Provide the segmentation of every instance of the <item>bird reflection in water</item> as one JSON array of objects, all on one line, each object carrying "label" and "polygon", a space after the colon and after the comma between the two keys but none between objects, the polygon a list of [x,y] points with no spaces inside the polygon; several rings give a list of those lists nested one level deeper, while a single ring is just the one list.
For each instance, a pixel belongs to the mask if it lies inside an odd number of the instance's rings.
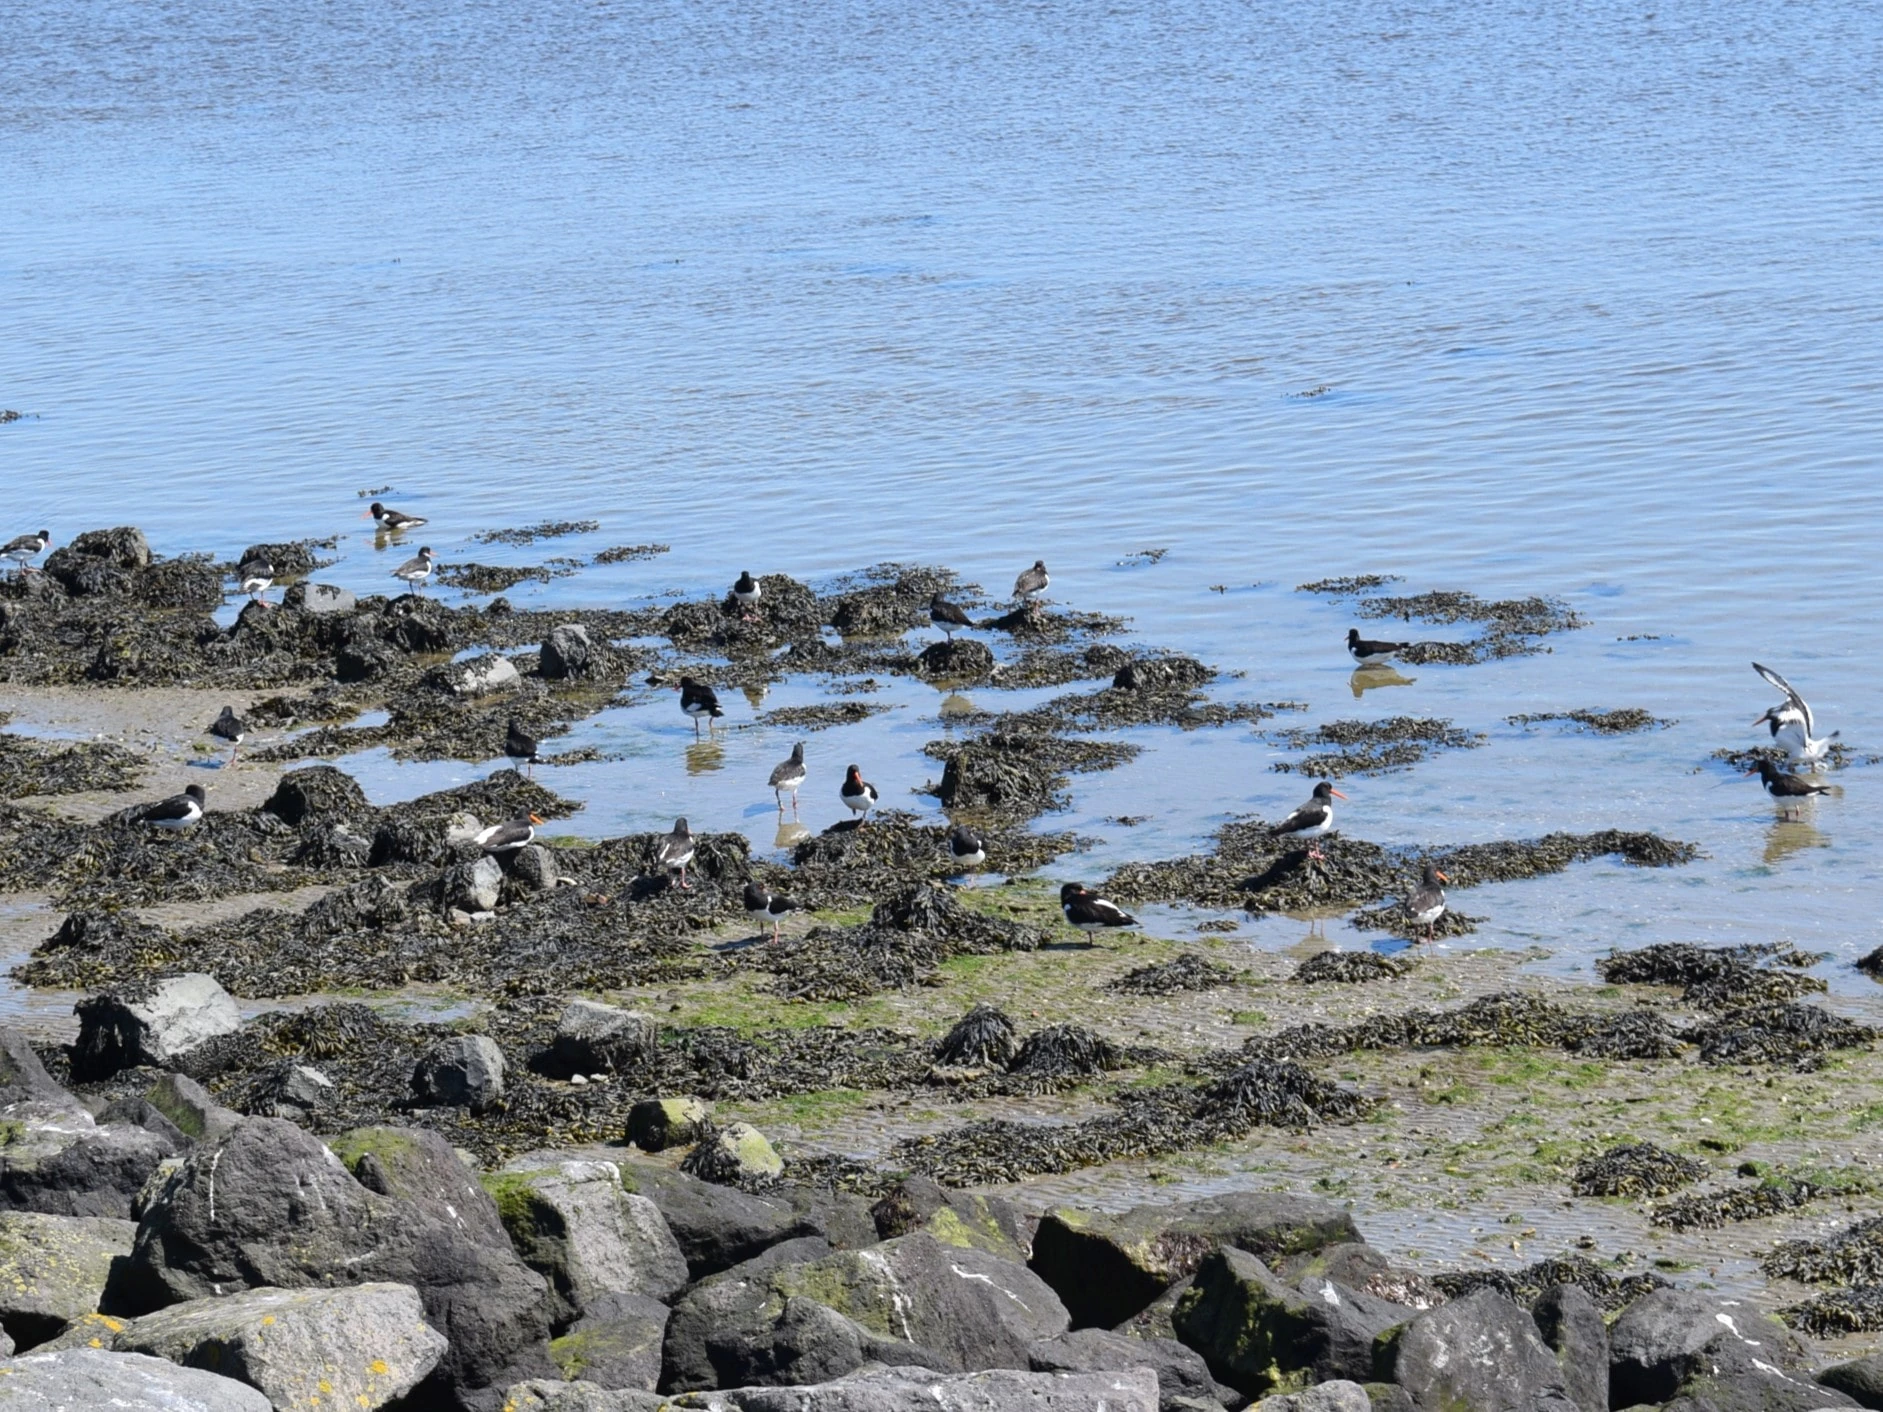
[{"label": "bird reflection in water", "polygon": [[941,700],[938,707],[939,715],[944,718],[959,718],[975,714],[977,709],[970,699],[958,692],[950,690]]},{"label": "bird reflection in water", "polygon": [[1409,686],[1417,680],[1407,677],[1389,664],[1377,664],[1358,668],[1351,674],[1349,684],[1354,698],[1359,699],[1369,690],[1392,686]]},{"label": "bird reflection in water", "polygon": [[761,708],[769,689],[767,684],[761,683],[743,685],[741,690],[750,707],[755,711]]},{"label": "bird reflection in water", "polygon": [[724,764],[725,751],[723,745],[715,739],[705,738],[686,745],[686,767],[688,775],[701,775],[721,769]]},{"label": "bird reflection in water", "polygon": [[1803,818],[1780,818],[1773,819],[1767,830],[1762,861],[1769,866],[1775,866],[1805,849],[1830,847],[1831,839],[1812,822]]},{"label": "bird reflection in water", "polygon": [[790,822],[780,822],[775,834],[774,845],[779,850],[792,850],[801,842],[812,836],[812,831],[808,826],[794,820]]}]

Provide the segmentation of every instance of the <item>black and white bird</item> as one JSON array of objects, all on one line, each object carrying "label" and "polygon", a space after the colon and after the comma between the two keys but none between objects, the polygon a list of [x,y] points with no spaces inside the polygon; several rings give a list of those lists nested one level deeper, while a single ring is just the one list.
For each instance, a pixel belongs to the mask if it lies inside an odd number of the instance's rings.
[{"label": "black and white bird", "polygon": [[1405,907],[1413,923],[1426,927],[1428,941],[1432,939],[1435,925],[1448,908],[1442,884],[1450,880],[1434,863],[1427,861],[1424,866],[1420,885],[1406,898]]},{"label": "black and white bird", "polygon": [[1795,817],[1798,801],[1829,791],[1832,787],[1829,782],[1784,771],[1768,759],[1761,759],[1756,770],[1746,772],[1747,776],[1758,774],[1766,791],[1781,803],[1786,818]]},{"label": "black and white bird", "polygon": [[1768,726],[1773,743],[1785,751],[1789,760],[1795,764],[1816,765],[1828,755],[1831,742],[1838,738],[1839,732],[1820,738],[1815,736],[1815,718],[1810,706],[1794,688],[1778,673],[1755,662],[1754,670],[1769,683],[1786,694],[1786,702],[1770,708],[1752,724]]},{"label": "black and white bird", "polygon": [[539,753],[540,740],[524,733],[513,718],[507,724],[504,753],[515,764],[519,763],[532,767],[526,772],[533,777],[533,765],[541,762]]},{"label": "black and white bird", "polygon": [[426,518],[406,514],[390,508],[375,500],[371,505],[368,513],[380,531],[395,533],[406,531],[420,527],[428,523]]},{"label": "black and white bird", "polygon": [[980,866],[986,859],[984,841],[976,834],[965,826],[957,825],[949,832],[948,843],[951,862],[957,870],[963,871]]},{"label": "black and white bird", "polygon": [[1350,628],[1347,637],[1347,650],[1359,665],[1375,665],[1385,662],[1391,657],[1412,647],[1413,643],[1362,639],[1357,628]]},{"label": "black and white bird", "polygon": [[1112,903],[1077,883],[1068,883],[1062,886],[1060,897],[1062,910],[1069,924],[1085,933],[1090,946],[1093,935],[1136,928],[1140,925],[1136,919]]},{"label": "black and white bird", "polygon": [[755,621],[755,616],[752,611],[760,601],[762,596],[762,585],[747,571],[743,571],[730,590],[731,597],[739,605],[744,621]]},{"label": "black and white bird", "polygon": [[545,822],[543,818],[533,813],[526,813],[515,818],[488,826],[474,836],[474,841],[488,854],[515,853],[534,841],[536,826]]},{"label": "black and white bird", "polygon": [[1014,587],[1014,597],[1016,601],[1023,602],[1044,593],[1050,584],[1050,577],[1043,560],[1036,560],[1035,564],[1017,577]]},{"label": "black and white bird", "polygon": [[202,785],[190,784],[182,793],[148,805],[134,816],[136,821],[172,832],[179,832],[190,827],[203,817],[206,795]]},{"label": "black and white bird", "polygon": [[416,556],[404,562],[392,571],[392,576],[401,580],[414,589],[422,589],[434,570],[436,556],[430,547],[422,547]]},{"label": "black and white bird", "polygon": [[1268,831],[1271,837],[1294,837],[1310,840],[1309,857],[1318,859],[1325,856],[1313,841],[1332,831],[1334,819],[1333,798],[1348,798],[1326,781],[1316,784],[1309,800]]},{"label": "black and white bird", "polygon": [[769,777],[769,784],[774,790],[779,812],[783,813],[785,792],[790,792],[794,814],[797,809],[797,795],[808,775],[804,760],[804,745],[800,742],[794,745],[788,758],[774,768]]},{"label": "black and white bird", "polygon": [[724,715],[715,692],[711,688],[696,681],[689,676],[682,676],[675,685],[680,694],[681,709],[693,722],[698,736],[700,722],[705,719],[710,733],[713,723]]},{"label": "black and white bird", "polygon": [[879,795],[875,787],[862,779],[858,765],[850,764],[839,792],[843,802],[861,822],[866,819],[868,812],[878,803]]},{"label": "black and white bird", "polygon": [[656,859],[660,868],[669,875],[677,874],[681,889],[691,888],[685,876],[687,868],[694,859],[696,851],[695,838],[685,817],[676,818],[674,829],[659,842]]},{"label": "black and white bird", "polygon": [[274,583],[275,569],[271,562],[265,559],[258,558],[241,563],[237,571],[237,579],[240,590],[253,601],[269,607],[264,596],[267,590]]},{"label": "black and white bird", "polygon": [[0,549],[0,556],[11,560],[20,574],[32,572],[31,561],[46,550],[51,540],[49,531],[42,530],[36,533],[17,536]]},{"label": "black and white bird", "polygon": [[232,766],[235,762],[238,750],[248,730],[246,723],[236,716],[232,707],[225,705],[217,719],[207,728],[205,733],[230,745],[231,751],[227,764]]},{"label": "black and white bird", "polygon": [[948,602],[942,594],[938,593],[932,597],[929,607],[929,615],[932,625],[944,631],[951,642],[953,631],[971,628],[973,624],[967,613],[958,606]]},{"label": "black and white bird", "polygon": [[772,933],[771,939],[774,944],[779,940],[781,919],[788,913],[803,909],[802,904],[784,895],[768,891],[756,881],[748,881],[743,892],[745,910],[762,927],[769,923]]}]

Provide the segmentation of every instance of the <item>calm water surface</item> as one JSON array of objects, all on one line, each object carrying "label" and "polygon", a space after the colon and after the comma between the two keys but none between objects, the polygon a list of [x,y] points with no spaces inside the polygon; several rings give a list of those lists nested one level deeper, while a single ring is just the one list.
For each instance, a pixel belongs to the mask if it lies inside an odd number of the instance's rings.
[{"label": "calm water surface", "polygon": [[[137,522],[165,554],[343,532],[334,580],[376,590],[401,551],[375,552],[357,492],[383,485],[445,559],[518,562],[660,540],[672,554],[517,590],[512,600],[593,605],[722,587],[742,567],[812,580],[889,558],[943,562],[996,591],[1043,554],[1062,602],[1132,616],[1134,637],[1244,672],[1220,696],[1309,702],[1307,721],[1403,713],[1449,717],[1490,740],[1402,775],[1350,781],[1349,831],[1384,841],[1446,842],[1605,826],[1650,827],[1703,844],[1706,861],[1675,873],[1590,865],[1561,878],[1461,894],[1492,944],[1545,944],[1570,969],[1615,942],[1792,938],[1851,958],[1877,943],[1879,774],[1858,767],[1797,826],[1705,760],[1769,704],[1749,658],[1780,665],[1861,754],[1883,749],[1875,674],[1883,227],[1878,130],[1883,11],[1859,5],[977,4],[182,4],[17,0],[0,105],[0,405],[27,415],[0,430],[6,533]],[[1410,586],[1561,595],[1593,623],[1531,660],[1414,672],[1414,685],[1351,697],[1341,608],[1291,591],[1302,580],[1360,571],[1403,573]],[[1066,871],[1192,849],[1229,815],[1288,808],[1304,790],[1266,739],[1242,730],[1141,733],[1145,755],[1117,773],[1077,779],[1071,812],[1044,820],[1096,840]],[[550,776],[590,806],[574,827],[604,834],[673,816],[774,841],[764,775],[791,738],[750,728],[702,757],[669,700],[587,721],[572,736],[623,758]],[[883,717],[814,737],[805,822],[830,821],[841,764],[856,758],[896,802],[939,770],[919,749],[940,733],[935,692],[891,683]],[[1595,741],[1502,725],[1516,711],[1641,705],[1680,723],[1647,736]],[[599,532],[515,551],[473,544],[477,531],[556,518],[598,519]],[[466,766],[408,767],[354,760],[381,800],[466,777]],[[1292,943],[1301,923],[1252,926],[1255,945]],[[1141,547],[1170,549],[1154,567],[1118,566]],[[800,682],[763,705],[814,699]]]}]

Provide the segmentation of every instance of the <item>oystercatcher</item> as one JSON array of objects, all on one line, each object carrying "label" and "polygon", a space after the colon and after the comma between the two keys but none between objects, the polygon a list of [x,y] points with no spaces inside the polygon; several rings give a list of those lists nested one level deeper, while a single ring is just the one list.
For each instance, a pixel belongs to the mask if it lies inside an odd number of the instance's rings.
[{"label": "oystercatcher", "polygon": [[541,762],[539,754],[540,740],[526,734],[512,718],[507,724],[504,754],[514,763],[523,763],[531,767],[527,772],[533,778],[533,765]]},{"label": "oystercatcher", "polygon": [[1017,602],[1023,602],[1045,592],[1050,584],[1050,577],[1042,559],[1036,561],[1032,568],[1023,572],[1017,577],[1014,587],[1014,597]]},{"label": "oystercatcher", "polygon": [[179,832],[192,826],[203,816],[206,796],[202,785],[190,784],[182,793],[148,805],[134,815],[135,821],[173,832]]},{"label": "oystercatcher", "polygon": [[979,866],[985,862],[986,856],[983,839],[967,828],[957,824],[949,833],[948,842],[951,861],[958,870],[962,871]]},{"label": "oystercatcher", "polygon": [[762,927],[769,922],[772,930],[771,940],[774,944],[779,940],[781,918],[790,912],[803,909],[801,904],[781,894],[770,892],[755,881],[748,881],[743,892],[745,909]]},{"label": "oystercatcher", "polygon": [[[1334,817],[1332,798],[1348,798],[1326,780],[1316,785],[1309,800],[1268,831],[1271,837],[1292,836],[1310,840],[1318,839],[1332,830]],[[1310,842],[1309,857],[1319,859],[1325,857],[1317,845]]]},{"label": "oystercatcher", "polygon": [[0,548],[0,556],[12,560],[18,572],[23,575],[33,571],[30,561],[46,550],[50,543],[50,531],[42,530],[34,534],[25,534],[16,537]]},{"label": "oystercatcher", "polygon": [[941,593],[935,593],[928,608],[931,624],[944,631],[951,642],[953,631],[967,629],[973,626],[971,619],[961,608],[947,601]]},{"label": "oystercatcher", "polygon": [[1136,928],[1140,925],[1136,919],[1112,903],[1077,883],[1063,884],[1060,894],[1062,909],[1068,923],[1086,934],[1088,946],[1095,934]]},{"label": "oystercatcher", "polygon": [[375,522],[379,530],[390,533],[396,533],[418,528],[429,522],[426,518],[402,513],[375,501],[371,505],[368,513]]},{"label": "oystercatcher", "polygon": [[1392,656],[1413,647],[1413,643],[1362,639],[1357,628],[1350,628],[1347,637],[1347,649],[1356,662],[1362,665],[1372,665],[1385,662]]},{"label": "oystercatcher", "polygon": [[840,789],[841,800],[858,818],[859,823],[866,819],[868,812],[878,803],[879,795],[875,787],[862,779],[858,765],[852,764],[847,767],[845,778]]},{"label": "oystercatcher", "polygon": [[1421,883],[1406,900],[1405,906],[1413,924],[1426,926],[1428,942],[1433,938],[1435,924],[1447,909],[1446,897],[1441,884],[1450,880],[1434,863],[1427,861],[1424,866]]},{"label": "oystercatcher", "polygon": [[474,840],[487,854],[514,853],[533,842],[536,826],[545,822],[543,818],[533,813],[526,813],[513,819],[488,826],[474,836]]},{"label": "oystercatcher", "polygon": [[225,705],[217,719],[204,732],[231,745],[231,752],[227,764],[232,766],[235,762],[239,746],[247,732],[247,724],[236,716],[232,707]]},{"label": "oystercatcher", "polygon": [[1786,819],[1795,817],[1796,801],[1827,791],[1832,787],[1828,782],[1783,771],[1770,760],[1761,759],[1756,770],[1746,772],[1747,777],[1758,773],[1767,792],[1783,805]]},{"label": "oystercatcher", "polygon": [[724,715],[715,692],[709,687],[697,682],[689,676],[682,676],[675,685],[680,694],[681,709],[693,722],[698,736],[700,720],[706,720],[710,734],[713,722]]},{"label": "oystercatcher", "polygon": [[808,774],[804,761],[804,745],[800,742],[794,745],[788,758],[774,768],[769,777],[769,784],[774,790],[779,812],[783,814],[783,794],[788,791],[792,796],[792,806],[795,814],[798,805],[797,794]]},{"label": "oystercatcher", "polygon": [[431,547],[422,547],[415,557],[406,561],[392,571],[392,576],[403,581],[411,588],[421,590],[433,572],[436,557]]},{"label": "oystercatcher", "polygon": [[238,587],[254,601],[270,607],[263,596],[275,579],[275,568],[269,560],[259,558],[242,563],[237,570]]},{"label": "oystercatcher", "polygon": [[741,608],[743,621],[755,621],[755,616],[750,610],[758,604],[762,596],[762,588],[759,582],[752,577],[749,571],[743,571],[731,589],[731,596]]},{"label": "oystercatcher", "polygon": [[1815,720],[1812,710],[1799,693],[1778,673],[1755,662],[1752,666],[1762,678],[1786,694],[1787,702],[1769,709],[1752,724],[1768,726],[1774,744],[1785,750],[1790,762],[1814,765],[1826,757],[1832,741],[1838,738],[1839,731],[1821,739],[1814,736]]},{"label": "oystercatcher", "polygon": [[659,866],[669,875],[678,874],[680,888],[691,888],[686,879],[686,870],[695,857],[695,839],[685,817],[676,818],[672,832],[661,839],[657,851],[656,859]]}]

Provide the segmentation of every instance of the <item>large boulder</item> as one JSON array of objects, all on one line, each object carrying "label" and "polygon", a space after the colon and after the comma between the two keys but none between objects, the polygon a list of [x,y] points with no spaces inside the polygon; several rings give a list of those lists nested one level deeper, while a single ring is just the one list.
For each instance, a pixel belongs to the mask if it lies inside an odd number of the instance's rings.
[{"label": "large boulder", "polygon": [[1567,1393],[1563,1373],[1529,1313],[1494,1291],[1484,1290],[1418,1315],[1403,1331],[1389,1351],[1394,1381],[1407,1392],[1417,1412],[1449,1412],[1462,1407],[1477,1412],[1578,1412]]},{"label": "large boulder", "polygon": [[611,1073],[636,1068],[654,1058],[658,1028],[651,1018],[641,1013],[586,999],[574,999],[566,1005],[559,1019],[549,1059],[561,1074]]},{"label": "large boulder", "polygon": [[[826,1234],[813,1212],[796,1210],[788,1201],[705,1182],[665,1166],[624,1156],[620,1166],[623,1189],[647,1197],[658,1208],[685,1256],[693,1280],[731,1268],[786,1240]],[[504,1170],[526,1170],[532,1165],[543,1165],[534,1156],[516,1159]]]},{"label": "large boulder", "polygon": [[687,1260],[655,1205],[646,1198],[623,1190],[617,1164],[598,1161],[569,1161],[552,1168],[494,1174],[484,1180],[519,1256],[548,1280],[552,1297],[551,1320],[560,1325],[590,1311],[611,1296],[649,1296],[665,1302],[688,1283]]},{"label": "large boulder", "polygon": [[1062,1207],[1048,1211],[1034,1234],[1032,1267],[1064,1300],[1076,1327],[1115,1326],[1145,1308],[1173,1283],[1193,1275],[1204,1258],[1222,1245],[1236,1246],[1267,1261],[1360,1238],[1346,1209],[1321,1200],[1285,1194],[1237,1193],[1182,1203],[1140,1206],[1119,1214],[1097,1213]]},{"label": "large boulder", "polygon": [[871,1208],[871,1218],[878,1237],[886,1240],[923,1230],[944,1244],[974,1247],[1007,1259],[1023,1262],[1032,1254],[1022,1216],[1005,1198],[943,1187],[926,1175],[914,1174],[897,1181]]},{"label": "large boulder", "polygon": [[70,1217],[27,1212],[0,1213],[0,1325],[18,1348],[32,1348],[57,1334],[68,1323],[98,1309],[114,1258],[130,1254],[136,1229],[134,1222],[107,1217]]},{"label": "large boulder", "polygon": [[422,1106],[466,1107],[476,1114],[498,1106],[504,1095],[505,1064],[502,1052],[495,1040],[485,1035],[459,1035],[439,1042],[426,1052],[415,1066],[411,1082],[414,1099]]},{"label": "large boulder", "polygon": [[0,1404],[24,1412],[88,1412],[92,1409],[109,1409],[113,1412],[274,1412],[267,1396],[242,1382],[149,1356],[85,1348],[25,1354],[0,1362]]},{"label": "large boulder", "polygon": [[945,1371],[1028,1367],[1031,1347],[1068,1331],[1067,1314],[1052,1290],[1023,1266],[971,1249],[948,1247],[919,1232],[858,1251],[839,1251],[810,1264],[784,1264],[747,1278],[717,1281],[710,1296],[696,1291],[675,1308],[666,1350],[665,1385],[672,1388],[801,1382],[837,1376],[868,1361],[895,1362],[896,1344]]},{"label": "large boulder", "polygon": [[679,1409],[737,1409],[741,1412],[1157,1412],[1159,1401],[1157,1378],[1149,1369],[1100,1373],[1052,1373],[994,1370],[944,1377],[921,1368],[890,1366],[852,1374],[829,1382],[811,1386],[738,1388],[725,1393],[685,1395],[672,1401]]},{"label": "large boulder", "polygon": [[580,624],[558,624],[541,644],[539,669],[542,676],[553,679],[581,678],[589,675],[599,666],[599,659],[586,627]]},{"label": "large boulder", "polygon": [[470,914],[493,911],[501,899],[504,877],[502,865],[495,857],[484,855],[476,858],[459,860],[446,867],[439,884],[440,906],[445,911],[455,910]]},{"label": "large boulder", "polygon": [[666,1303],[644,1295],[613,1295],[594,1300],[569,1330],[549,1344],[550,1357],[565,1377],[613,1389],[634,1389],[651,1392],[658,1386],[667,1324],[671,1313]]},{"label": "large boulder", "polygon": [[1601,1309],[1587,1291],[1577,1285],[1561,1284],[1546,1290],[1531,1311],[1546,1344],[1555,1355],[1563,1376],[1565,1390],[1580,1412],[1609,1412],[1609,1347],[1607,1326]]},{"label": "large boulder", "polygon": [[1323,1276],[1310,1276],[1298,1286],[1285,1285],[1257,1256],[1227,1245],[1205,1258],[1197,1269],[1191,1289],[1176,1306],[1172,1322],[1179,1338],[1203,1356],[1214,1376],[1249,1397],[1335,1379],[1363,1381],[1371,1379],[1379,1336],[1408,1319],[1413,1311],[1345,1287]]},{"label": "large boulder", "polygon": [[128,1123],[99,1124],[66,1096],[59,1101],[9,1104],[0,1127],[0,1208],[72,1216],[132,1217],[134,1200],[164,1160],[180,1150],[180,1142],[162,1133]]},{"label": "large boulder", "polygon": [[410,1391],[433,1369],[447,1348],[447,1340],[426,1324],[420,1298],[410,1286],[396,1283],[368,1283],[333,1289],[256,1289],[179,1304],[125,1323],[108,1345],[117,1352],[151,1354],[186,1366],[209,1367],[262,1391],[276,1408],[376,1408]]},{"label": "large boulder", "polygon": [[228,1134],[244,1119],[242,1115],[220,1104],[195,1080],[183,1074],[169,1073],[161,1077],[144,1095],[145,1101],[186,1138],[192,1141],[215,1141]]},{"label": "large boulder", "polygon": [[30,1102],[63,1106],[76,1111],[83,1105],[51,1078],[24,1035],[11,1028],[0,1026],[0,1111],[15,1103]]},{"label": "large boulder", "polygon": [[1234,1397],[1232,1390],[1218,1385],[1201,1356],[1176,1340],[1135,1338],[1105,1330],[1082,1329],[1033,1346],[1029,1351],[1029,1366],[1036,1372],[1118,1372],[1147,1367],[1155,1371],[1165,1412],[1172,1412],[1178,1398],[1220,1402]]},{"label": "large boulder", "polygon": [[188,973],[93,996],[77,1003],[80,1031],[72,1053],[73,1074],[81,1080],[107,1078],[125,1068],[143,1065],[169,1068],[203,1042],[240,1030],[242,1021],[235,1002],[212,976],[200,973]]},{"label": "large boulder", "polygon": [[545,1283],[515,1257],[493,1204],[442,1137],[422,1130],[363,1129],[336,1139],[333,1150],[286,1119],[250,1118],[220,1142],[198,1145],[148,1202],[130,1257],[116,1268],[109,1288],[113,1306],[134,1314],[250,1288],[299,1289],[383,1281],[412,1285],[419,1292],[427,1320],[451,1345],[431,1378],[449,1387],[475,1389],[547,1373]]},{"label": "large boulder", "polygon": [[1729,1378],[1769,1370],[1782,1377],[1805,1367],[1805,1352],[1798,1339],[1775,1320],[1740,1302],[1672,1288],[1650,1291],[1632,1303],[1609,1328],[1610,1402],[1617,1407],[1670,1401],[1693,1377]]},{"label": "large boulder", "polygon": [[1851,1398],[1860,1406],[1873,1409],[1883,1408],[1883,1354],[1873,1354],[1826,1368],[1817,1374],[1818,1384]]}]

